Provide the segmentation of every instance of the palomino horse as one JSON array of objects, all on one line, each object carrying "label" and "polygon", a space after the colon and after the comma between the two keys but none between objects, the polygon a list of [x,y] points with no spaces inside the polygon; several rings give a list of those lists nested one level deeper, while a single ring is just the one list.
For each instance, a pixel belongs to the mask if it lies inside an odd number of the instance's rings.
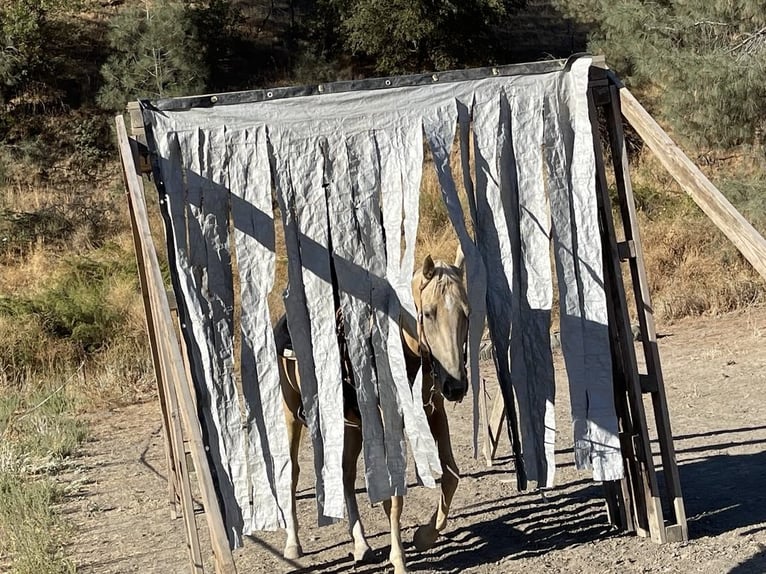
[{"label": "palomino horse", "polygon": [[[446,525],[449,508],[459,481],[459,471],[454,461],[444,400],[461,401],[468,389],[465,361],[469,308],[463,280],[464,270],[462,253],[458,252],[454,266],[426,256],[422,268],[413,277],[412,288],[418,315],[417,339],[402,330],[402,342],[411,384],[422,362],[423,368],[423,402],[430,428],[438,448],[442,471],[440,500],[430,522],[418,528],[413,539],[418,551],[430,548]],[[274,329],[280,360],[280,373],[292,464],[292,512],[287,522],[287,539],[283,556],[293,559],[302,556],[295,506],[295,494],[299,472],[298,452],[303,424],[302,407],[296,360],[286,357],[285,349],[289,341],[286,322],[283,317]],[[357,463],[362,447],[362,436],[353,383],[347,381],[343,383],[346,418],[343,460],[343,479],[350,534],[354,544],[354,557],[357,562],[368,562],[374,556],[367,541],[360,519],[355,493]],[[396,574],[407,573],[400,532],[400,519],[404,497],[396,496],[382,503],[390,522],[391,538],[390,560]]]}]

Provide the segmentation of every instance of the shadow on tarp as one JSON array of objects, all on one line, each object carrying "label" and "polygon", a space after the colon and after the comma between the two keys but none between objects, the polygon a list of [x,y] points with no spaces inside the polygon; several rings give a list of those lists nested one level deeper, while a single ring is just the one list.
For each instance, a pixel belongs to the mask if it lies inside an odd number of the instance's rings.
[{"label": "shadow on tarp", "polygon": [[[221,301],[237,301],[232,278],[237,252],[231,245],[232,233],[236,230],[250,237],[271,252],[276,253],[275,225],[284,225],[286,237],[292,233],[298,238],[302,266],[328,284],[336,285],[339,290],[370,304],[373,309],[387,314],[396,311],[396,319],[415,333],[415,318],[408,314],[403,306],[389,304],[398,297],[388,280],[330,251],[327,247],[301,232],[292,218],[275,219],[275,213],[267,213],[229,191],[225,186],[189,169],[182,169],[182,174],[175,174],[176,184],[196,192],[174,197],[183,204],[173,208],[163,188],[161,205],[168,235],[168,251],[171,274],[182,321],[187,327],[183,332],[190,359],[198,400],[198,416],[209,452],[211,471],[230,539],[244,528],[241,511],[233,507],[236,503],[234,485],[227,474],[231,465],[225,454],[220,452],[221,439],[218,428],[203,414],[206,410],[212,412],[214,399],[206,385],[203,355],[211,362],[213,373],[227,371],[222,358],[205,347],[218,339],[220,325],[212,323],[217,318],[227,321],[231,334],[237,331],[233,309],[222,309]],[[190,277],[196,302],[207,321],[204,326],[207,341],[198,341],[191,331],[189,312],[179,281],[176,251],[179,247],[187,253]],[[262,448],[266,461],[270,456],[270,445],[267,439],[268,414],[257,392],[249,396],[249,422],[258,425]],[[167,182],[179,166],[167,158],[158,158]],[[213,271],[203,277],[200,273],[200,264],[208,268],[212,261]],[[275,482],[272,468],[267,467],[271,489]],[[245,354],[254,361],[255,352]],[[249,370],[257,375],[255,364]],[[170,214],[173,209],[183,218]],[[370,287],[377,293],[371,297]],[[193,254],[194,249],[205,250]],[[209,240],[215,235],[215,243]],[[180,240],[184,245],[175,245]]]},{"label": "shadow on tarp", "polygon": [[[275,253],[275,225],[284,224],[286,237],[297,238],[302,266],[328,284],[336,285],[339,290],[368,303],[376,311],[397,314],[392,319],[414,326],[414,316],[400,317],[404,307],[390,304],[398,296],[386,278],[376,276],[367,269],[332,252],[325,246],[300,231],[291,217],[283,217],[282,223],[275,220],[273,213],[267,213],[232,193],[226,187],[186,168],[179,184],[193,192],[182,198],[176,195],[176,201],[185,201],[182,209],[184,220],[172,222],[181,230],[170,240],[173,244],[178,238],[196,248],[204,248],[206,252],[189,257],[195,294],[203,316],[228,323],[230,332],[236,332],[233,309],[223,309],[225,301],[237,301],[232,278],[235,250],[231,249],[231,234],[236,229]],[[226,501],[235,501],[234,486],[226,475],[226,467],[232,464],[226,460],[226,453],[216,453],[221,443],[214,426],[200,416],[206,441],[213,459],[219,458],[223,465],[212,465],[220,503],[231,534],[242,530],[241,515],[235,508],[226,508]],[[203,347],[220,337],[218,325],[205,324],[208,341],[195,341],[187,329],[185,336],[197,385],[200,409],[212,407],[213,397],[201,382],[204,378],[202,355],[209,356],[214,372],[227,373],[227,366],[222,358]],[[500,268],[499,233],[491,221],[480,225],[486,267]],[[267,461],[271,450],[266,437],[267,414],[256,392],[251,398],[249,422],[258,425],[264,455]],[[510,368],[506,361],[496,361],[503,391],[512,414],[506,420],[508,424],[516,424],[510,381]],[[510,315],[503,325],[493,325],[491,331],[500,333],[495,339],[503,342],[496,349],[496,356],[508,357],[509,349],[506,342],[510,339]],[[543,405],[553,401],[555,388],[551,385],[546,393],[536,397],[535,403]],[[584,329],[605,331],[606,326],[576,318],[572,318]],[[550,312],[545,311],[534,322],[546,326],[543,336],[548,337],[547,326],[550,322]],[[197,274],[199,263],[212,265],[212,272],[201,279]],[[187,310],[182,297],[178,297],[182,320],[189,326]],[[169,250],[171,275],[177,272],[174,249],[172,244]],[[169,204],[166,200],[163,205],[166,222],[170,222]],[[512,290],[506,281],[502,288],[504,301]],[[162,172],[170,174],[176,166],[164,164]],[[523,476],[524,470],[519,457],[517,473]],[[175,292],[180,293],[178,278],[174,277]],[[543,466],[537,473],[543,477],[548,470]],[[188,205],[194,206],[197,218],[189,211]],[[291,280],[301,281],[295,273],[291,273]],[[269,476],[269,483],[273,489],[274,477]],[[303,292],[302,286],[295,285],[297,292]],[[527,272],[519,262],[522,276]],[[371,298],[370,285],[377,295]],[[216,241],[209,241],[211,235],[216,235]],[[490,305],[490,323],[494,314]],[[534,312],[527,308],[526,315]]]}]

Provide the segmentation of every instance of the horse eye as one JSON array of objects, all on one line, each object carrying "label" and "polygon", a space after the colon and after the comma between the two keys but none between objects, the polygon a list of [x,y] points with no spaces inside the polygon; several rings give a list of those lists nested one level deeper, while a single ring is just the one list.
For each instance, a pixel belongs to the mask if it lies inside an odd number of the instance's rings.
[{"label": "horse eye", "polygon": [[432,320],[435,315],[435,311],[430,309],[426,310],[424,310],[424,317],[427,319]]}]

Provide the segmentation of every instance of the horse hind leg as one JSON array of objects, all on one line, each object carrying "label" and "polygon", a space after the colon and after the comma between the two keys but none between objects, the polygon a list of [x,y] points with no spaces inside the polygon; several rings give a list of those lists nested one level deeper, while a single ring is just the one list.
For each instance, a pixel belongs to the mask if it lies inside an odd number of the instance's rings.
[{"label": "horse hind leg", "polygon": [[450,439],[448,420],[442,404],[440,404],[429,418],[429,425],[438,446],[438,451],[442,466],[442,473],[439,505],[428,523],[421,526],[416,530],[413,541],[417,550],[422,552],[432,547],[439,535],[446,527],[450,507],[459,482],[459,470],[455,462]]},{"label": "horse hind leg", "polygon": [[371,563],[375,561],[375,556],[366,539],[364,529],[361,523],[355,489],[357,473],[357,463],[362,447],[362,435],[360,429],[346,425],[345,430],[343,460],[343,472],[344,494],[348,517],[349,532],[354,544],[353,556],[356,563]]}]

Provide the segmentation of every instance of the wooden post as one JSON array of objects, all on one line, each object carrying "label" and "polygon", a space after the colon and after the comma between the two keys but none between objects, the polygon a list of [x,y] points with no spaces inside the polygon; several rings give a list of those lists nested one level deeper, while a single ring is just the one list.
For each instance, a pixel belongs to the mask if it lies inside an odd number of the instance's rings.
[{"label": "wooden post", "polygon": [[[588,97],[594,145],[594,153],[596,164],[596,188],[599,205],[605,263],[604,273],[610,302],[613,308],[609,318],[615,321],[609,332],[618,338],[612,340],[613,356],[623,372],[624,381],[616,381],[615,388],[616,404],[623,433],[620,444],[627,446],[625,472],[634,481],[632,487],[636,530],[640,535],[648,532],[654,542],[666,542],[661,503],[648,433],[648,427],[642,400],[640,382],[627,305],[612,215],[598,126],[596,105],[591,91]],[[606,495],[613,497],[619,492],[616,488],[609,488]],[[607,503],[614,509],[620,505],[612,500]]]},{"label": "wooden post", "polygon": [[[167,379],[163,371],[159,353],[159,346],[157,340],[157,328],[152,311],[152,306],[150,300],[150,293],[139,233],[132,209],[132,205],[128,195],[129,208],[131,215],[131,225],[137,266],[144,308],[148,336],[157,386],[158,400],[162,416],[162,425],[165,448],[166,464],[168,471],[169,502],[171,519],[177,519],[180,512],[178,490],[178,477],[176,473],[176,460],[170,430],[171,426],[167,400]],[[135,162],[135,147],[131,146],[132,157]],[[127,179],[123,171],[124,182],[127,190]]]},{"label": "wooden post", "polygon": [[647,372],[647,383],[642,385],[643,390],[651,394],[668,498],[674,515],[672,521],[676,527],[667,526],[668,537],[675,540],[688,540],[688,532],[679,476],[670,424],[651,301],[646,274],[643,263],[643,255],[630,177],[628,160],[622,127],[620,97],[617,87],[612,85],[610,89],[610,104],[607,110],[607,124],[609,128],[611,153],[614,165],[615,179],[619,196],[625,241],[631,243],[630,255],[625,258],[629,263],[641,332],[641,338]]},{"label": "wooden post", "polygon": [[492,462],[496,456],[499,440],[503,429],[507,411],[505,405],[502,394],[498,391],[493,400],[493,407],[488,419],[486,419],[486,438],[484,454],[487,461],[487,466],[492,466]]},{"label": "wooden post", "polygon": [[481,377],[479,388],[480,395],[479,398],[479,405],[481,426],[482,446],[482,453],[485,458],[487,466],[491,467],[493,463],[493,454],[494,450],[491,445],[492,439],[489,424],[489,416],[487,398],[487,384],[485,379]]},{"label": "wooden post", "polygon": [[766,241],[680,149],[614,74],[610,72],[610,79],[619,91],[622,114],[643,140],[652,150],[663,165],[684,190],[714,223],[731,241],[762,277],[766,279]]},{"label": "wooden post", "polygon": [[[169,431],[175,464],[175,473],[180,499],[181,512],[184,523],[191,570],[192,574],[204,574],[204,568],[202,560],[193,502],[191,486],[184,447],[184,436],[178,414],[179,410],[178,400],[173,386],[169,385],[166,389],[166,394],[169,417]],[[164,292],[163,286],[156,284],[150,275],[148,280],[151,303],[150,311],[155,317],[155,325],[161,322],[156,318],[159,308],[157,298],[162,296]],[[172,367],[168,355],[168,345],[162,344],[159,349],[164,381],[171,379],[168,369]]]},{"label": "wooden post", "polygon": [[[185,370],[164,287],[156,252],[153,245],[143,193],[143,186],[136,169],[130,142],[122,115],[115,118],[120,153],[136,235],[144,265],[156,329],[155,343],[160,351],[153,354],[164,364],[162,371],[171,384],[178,401],[178,409],[189,443],[190,451],[199,483],[209,529],[217,574],[235,574],[236,570],[204,445],[202,434],[189,384],[186,380]],[[193,516],[194,508],[187,506],[190,498],[182,497],[182,504],[187,515]],[[187,535],[187,540],[191,547],[194,542]]]}]

